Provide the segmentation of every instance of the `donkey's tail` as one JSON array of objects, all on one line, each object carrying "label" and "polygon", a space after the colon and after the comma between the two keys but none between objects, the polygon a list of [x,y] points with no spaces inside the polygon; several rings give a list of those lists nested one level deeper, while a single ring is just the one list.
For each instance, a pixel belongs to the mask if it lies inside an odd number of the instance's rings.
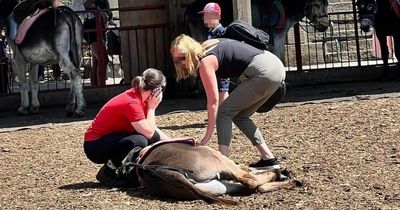
[{"label": "donkey's tail", "polygon": [[[197,187],[191,182],[181,173],[177,171],[170,170],[162,168],[147,168],[146,171],[147,172],[153,177],[159,179],[161,178],[164,182],[165,183],[169,185],[172,185],[181,189],[186,189],[190,191],[199,198],[203,200],[208,203],[218,203],[231,206],[233,205],[237,205],[237,202],[232,200],[220,198],[210,193],[202,191],[202,190]],[[161,189],[160,185],[156,190],[161,190]],[[175,196],[179,196],[176,193]],[[184,194],[187,196],[187,193]]]}]

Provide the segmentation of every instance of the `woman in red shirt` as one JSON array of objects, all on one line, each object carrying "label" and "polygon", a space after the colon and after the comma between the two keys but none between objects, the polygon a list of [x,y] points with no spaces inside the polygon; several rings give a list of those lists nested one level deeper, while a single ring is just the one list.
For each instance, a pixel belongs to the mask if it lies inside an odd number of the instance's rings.
[{"label": "woman in red shirt", "polygon": [[110,187],[116,187],[126,184],[126,181],[119,177],[116,169],[121,165],[122,161],[132,149],[140,149],[148,145],[157,141],[170,139],[167,135],[157,128],[155,121],[155,111],[162,99],[163,91],[166,85],[166,79],[162,72],[151,68],[144,71],[141,76],[136,76],[132,81],[132,88],[114,97],[104,105],[92,122],[85,134],[84,140],[84,151],[89,160],[95,163],[104,164],[96,176],[97,180],[103,184]]}]

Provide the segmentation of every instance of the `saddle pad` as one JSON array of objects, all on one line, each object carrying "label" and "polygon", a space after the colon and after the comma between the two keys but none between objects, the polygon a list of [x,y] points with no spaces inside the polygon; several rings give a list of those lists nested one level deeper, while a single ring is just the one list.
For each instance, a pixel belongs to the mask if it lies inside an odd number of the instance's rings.
[{"label": "saddle pad", "polygon": [[36,11],[33,15],[27,18],[19,25],[15,41],[16,44],[21,44],[23,41],[25,37],[27,32],[32,25],[37,19],[38,18],[49,10],[50,9],[44,8],[46,9],[41,9]]},{"label": "saddle pad", "polygon": [[158,147],[158,146],[170,143],[186,143],[195,146],[196,144],[195,140],[191,137],[183,137],[181,138],[177,138],[169,140],[159,141],[153,144],[148,146],[143,149],[144,153],[140,155],[139,156],[137,162],[139,164],[143,163],[143,162],[147,156],[151,153],[151,151]]}]

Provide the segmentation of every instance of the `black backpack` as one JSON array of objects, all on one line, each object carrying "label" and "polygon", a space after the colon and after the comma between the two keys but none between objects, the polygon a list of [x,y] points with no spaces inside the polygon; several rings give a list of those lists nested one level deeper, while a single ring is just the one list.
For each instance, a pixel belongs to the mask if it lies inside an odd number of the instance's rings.
[{"label": "black backpack", "polygon": [[226,27],[225,33],[218,37],[221,38],[228,38],[240,41],[242,41],[252,46],[262,50],[268,50],[269,35],[265,32],[261,30],[256,28],[249,24],[243,21],[239,20],[235,20],[230,24]]}]

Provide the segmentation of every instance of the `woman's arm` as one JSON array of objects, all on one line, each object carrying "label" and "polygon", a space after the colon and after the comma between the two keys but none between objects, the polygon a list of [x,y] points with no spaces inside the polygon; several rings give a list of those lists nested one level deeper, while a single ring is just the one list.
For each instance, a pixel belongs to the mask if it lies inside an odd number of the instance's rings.
[{"label": "woman's arm", "polygon": [[215,55],[209,55],[201,60],[199,68],[199,71],[202,83],[205,89],[206,94],[207,98],[207,107],[208,121],[206,133],[204,137],[201,141],[201,144],[204,145],[210,140],[214,130],[216,122],[218,107],[219,103],[218,94],[218,90],[217,81],[215,73],[216,69],[218,69],[218,61]]},{"label": "woman's arm", "polygon": [[144,119],[136,122],[133,122],[131,123],[135,130],[137,132],[141,134],[147,138],[148,139],[152,139],[156,131],[158,134],[160,139],[158,140],[167,140],[171,139],[171,138],[154,125],[152,124],[154,123],[150,123],[148,119]]},{"label": "woman's arm", "polygon": [[157,128],[155,117],[155,110],[158,106],[159,104],[162,100],[163,93],[161,91],[150,96],[147,102],[148,106],[147,116],[146,119],[141,120],[137,122],[133,122],[131,123],[135,130],[136,131],[141,134],[145,136],[146,138],[151,140],[153,137],[158,136],[159,140],[166,140],[170,139],[167,135]]},{"label": "woman's arm", "polygon": [[171,138],[166,134],[158,128],[157,127],[157,131],[160,135],[161,142],[163,140],[170,140]]},{"label": "woman's arm", "polygon": [[147,138],[147,139],[151,139],[153,136],[157,128],[150,123],[149,123],[147,119],[142,119],[142,120],[134,122],[131,122],[132,125],[136,132],[140,133],[141,134]]}]

